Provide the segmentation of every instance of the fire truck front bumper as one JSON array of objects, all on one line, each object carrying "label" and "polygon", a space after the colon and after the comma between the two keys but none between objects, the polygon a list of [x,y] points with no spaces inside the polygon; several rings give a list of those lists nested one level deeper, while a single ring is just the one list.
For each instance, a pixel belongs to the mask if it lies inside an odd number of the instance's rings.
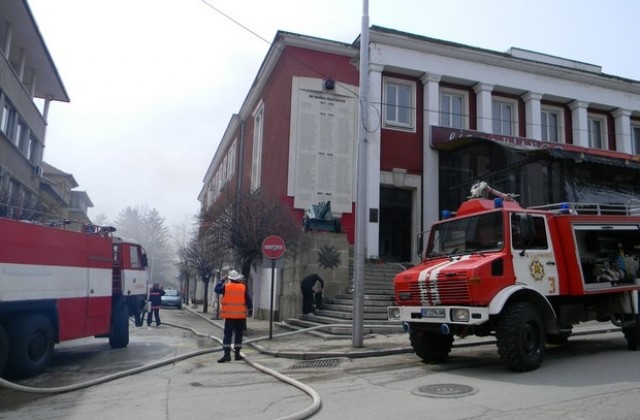
[{"label": "fire truck front bumper", "polygon": [[422,323],[468,325],[477,325],[487,322],[489,318],[489,307],[483,307],[440,306],[390,306],[388,309],[388,319],[391,321],[398,321],[412,323]]}]

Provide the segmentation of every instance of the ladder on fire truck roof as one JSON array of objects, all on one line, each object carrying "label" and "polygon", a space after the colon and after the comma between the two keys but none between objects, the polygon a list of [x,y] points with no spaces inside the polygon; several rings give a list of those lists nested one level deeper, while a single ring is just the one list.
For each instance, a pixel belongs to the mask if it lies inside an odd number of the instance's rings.
[{"label": "ladder on fire truck roof", "polygon": [[587,203],[565,202],[529,207],[531,209],[547,210],[556,213],[564,214],[589,215],[615,215],[640,216],[640,199],[631,199],[624,203]]}]

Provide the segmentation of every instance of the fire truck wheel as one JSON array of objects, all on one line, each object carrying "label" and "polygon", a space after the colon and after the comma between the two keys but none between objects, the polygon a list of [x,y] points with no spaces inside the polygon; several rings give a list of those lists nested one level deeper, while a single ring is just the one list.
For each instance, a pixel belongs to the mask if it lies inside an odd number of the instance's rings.
[{"label": "fire truck wheel", "polygon": [[411,344],[417,356],[424,360],[426,362],[442,362],[447,359],[453,344],[453,335],[445,335],[435,332],[426,331],[415,328],[411,328],[409,333]]},{"label": "fire truck wheel", "polygon": [[544,328],[537,310],[533,305],[527,302],[514,302],[509,304],[504,308],[503,313],[499,320],[496,332],[498,350],[501,358],[512,371],[522,372],[538,369],[543,359],[545,346],[545,339]]},{"label": "fire truck wheel", "polygon": [[9,343],[6,331],[2,325],[0,325],[0,377],[2,376],[8,355],[9,347]]},{"label": "fire truck wheel", "polygon": [[49,363],[53,355],[54,339],[54,331],[51,322],[48,317],[42,314],[33,314],[14,319],[6,325],[6,330],[9,341],[9,354],[7,358],[4,375],[8,377],[15,378],[35,376],[43,371]]},{"label": "fire truck wheel", "polygon": [[112,348],[123,348],[127,346],[129,342],[129,312],[128,307],[124,304],[116,304],[113,309],[111,332],[109,338],[109,343]]},{"label": "fire truck wheel", "polygon": [[630,350],[635,351],[640,348],[640,316],[637,316],[635,325],[630,327],[623,327],[624,336],[627,342],[627,348]]}]

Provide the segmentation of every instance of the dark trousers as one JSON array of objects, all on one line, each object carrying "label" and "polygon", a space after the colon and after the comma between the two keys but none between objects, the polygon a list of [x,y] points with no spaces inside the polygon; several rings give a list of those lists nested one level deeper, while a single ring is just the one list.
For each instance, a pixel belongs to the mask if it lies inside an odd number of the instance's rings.
[{"label": "dark trousers", "polygon": [[313,312],[314,297],[314,293],[312,289],[312,285],[307,285],[303,283],[301,286],[302,298],[303,296],[302,303],[302,313],[305,315]]},{"label": "dark trousers", "polygon": [[225,319],[224,329],[223,336],[223,349],[227,351],[231,350],[232,335],[234,339],[234,349],[238,350],[242,348],[243,333],[246,326],[246,319]]},{"label": "dark trousers", "polygon": [[155,319],[156,325],[160,325],[161,323],[159,314],[160,308],[156,307],[152,307],[148,313],[147,316],[147,325],[150,326],[152,322],[152,313],[155,317]]}]

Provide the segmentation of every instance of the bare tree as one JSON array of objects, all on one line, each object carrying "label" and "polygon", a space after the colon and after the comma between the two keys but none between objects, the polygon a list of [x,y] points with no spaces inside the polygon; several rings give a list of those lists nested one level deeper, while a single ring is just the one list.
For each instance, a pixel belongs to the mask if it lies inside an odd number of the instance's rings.
[{"label": "bare tree", "polygon": [[262,256],[262,243],[268,235],[277,235],[283,238],[290,250],[295,250],[301,238],[301,228],[300,221],[296,220],[290,208],[277,198],[264,193],[260,189],[253,192],[222,192],[214,204],[201,214],[201,231],[203,235],[215,234],[232,250],[241,267],[242,274],[248,279],[252,264]]},{"label": "bare tree", "polygon": [[200,235],[192,239],[188,247],[184,249],[183,257],[188,266],[193,267],[200,277],[204,285],[203,313],[208,313],[208,297],[210,280],[216,269],[220,269],[224,261],[224,256],[227,252],[223,243],[219,241],[219,237],[209,233],[209,235]]}]

